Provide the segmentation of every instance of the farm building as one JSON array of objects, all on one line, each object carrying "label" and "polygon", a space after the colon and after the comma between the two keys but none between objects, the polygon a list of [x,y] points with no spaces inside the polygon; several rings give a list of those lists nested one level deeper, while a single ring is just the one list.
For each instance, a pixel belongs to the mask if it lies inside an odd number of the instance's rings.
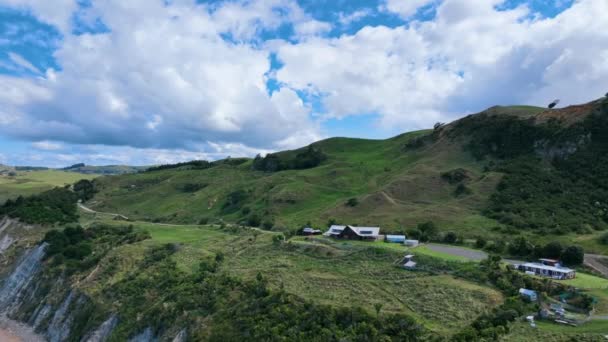
[{"label": "farm building", "polygon": [[307,228],[303,228],[302,233],[304,235],[318,235],[322,233],[321,230],[314,229],[309,227],[305,227]]},{"label": "farm building", "polygon": [[405,243],[406,239],[406,236],[404,235],[387,235],[385,236],[385,240],[386,242],[395,243]]},{"label": "farm building", "polygon": [[523,263],[525,264],[516,265],[516,269],[520,271],[539,276],[550,277],[554,279],[571,279],[575,278],[576,274],[575,270],[565,267],[555,266],[551,266],[540,263]]},{"label": "farm building", "polygon": [[538,297],[536,292],[532,290],[521,288],[520,287],[519,293],[521,297],[526,299],[532,302],[536,301]]},{"label": "farm building", "polygon": [[366,227],[346,226],[332,225],[329,229],[324,235],[335,238],[346,239],[371,240],[375,240],[379,238],[380,227]]},{"label": "farm building", "polygon": [[419,245],[419,241],[417,240],[405,240],[404,243],[406,246],[411,247],[417,247]]}]

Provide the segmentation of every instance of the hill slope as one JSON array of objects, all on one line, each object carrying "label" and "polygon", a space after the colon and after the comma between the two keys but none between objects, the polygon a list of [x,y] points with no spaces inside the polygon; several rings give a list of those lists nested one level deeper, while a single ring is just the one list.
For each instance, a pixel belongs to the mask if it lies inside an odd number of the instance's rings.
[{"label": "hill slope", "polygon": [[[409,133],[385,140],[334,138],[318,142],[300,150],[281,152],[272,156],[273,162],[284,161],[283,165],[298,165],[293,160],[306,155],[308,151],[321,151],[324,157],[318,166],[305,169],[291,169],[275,172],[255,171],[252,166],[258,161],[219,162],[197,167],[185,165],[135,174],[100,178],[97,182],[99,192],[90,205],[97,210],[115,212],[139,219],[188,223],[221,218],[228,221],[283,226],[295,228],[308,223],[324,227],[331,218],[344,223],[381,225],[386,230],[396,231],[427,221],[433,221],[445,229],[455,230],[468,235],[484,232],[495,226],[509,226],[522,229],[539,212],[523,213],[526,209],[515,205],[528,196],[527,206],[547,199],[537,194],[512,193],[507,196],[515,207],[507,208],[496,203],[506,199],[502,181],[505,174],[513,175],[508,180],[518,181],[526,168],[543,165],[540,169],[533,169],[534,181],[551,183],[552,177],[569,157],[592,161],[603,149],[601,134],[608,114],[606,100],[599,100],[585,105],[553,110],[525,106],[495,107],[436,129]],[[557,178],[556,189],[543,188],[543,191],[559,191],[564,196],[570,192],[564,174],[573,173],[565,169]],[[601,229],[605,218],[586,213],[589,227]],[[559,217],[575,217],[585,210],[579,207],[568,213],[569,207],[559,213]],[[532,223],[532,228],[558,229],[552,221]],[[547,202],[540,210],[551,213],[553,206],[564,207],[564,202]],[[580,206],[586,206],[592,198],[586,198]],[[543,178],[536,177],[541,170]]]}]

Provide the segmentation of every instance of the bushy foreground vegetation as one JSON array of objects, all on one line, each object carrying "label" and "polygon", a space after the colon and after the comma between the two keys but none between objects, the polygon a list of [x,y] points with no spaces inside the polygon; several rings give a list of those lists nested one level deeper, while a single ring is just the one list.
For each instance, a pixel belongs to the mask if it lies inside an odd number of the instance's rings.
[{"label": "bushy foreground vegetation", "polygon": [[26,223],[35,224],[50,224],[75,222],[78,218],[76,203],[78,199],[78,194],[66,188],[56,188],[37,195],[26,197],[19,196],[16,200],[8,200],[0,208],[0,216],[6,215],[13,218],[17,218]]},{"label": "bushy foreground vegetation", "polygon": [[524,120],[515,116],[482,114],[465,118],[455,126],[456,134],[470,136],[470,141],[465,147],[478,158],[495,158],[499,161],[488,168],[506,174],[491,197],[485,215],[502,223],[522,229],[531,229],[543,234],[587,233],[608,228],[608,140],[605,135],[608,130],[608,101],[596,103],[594,110],[586,119],[571,126],[564,126],[554,119],[544,123],[536,123],[533,118]]},{"label": "bushy foreground vegetation", "polygon": [[[358,308],[338,309],[314,304],[280,290],[269,290],[266,277],[259,274],[254,281],[244,281],[227,275],[222,269],[222,258],[219,254],[208,260],[202,261],[197,272],[190,274],[180,271],[170,257],[179,248],[174,245],[166,245],[150,249],[141,263],[122,281],[103,292],[108,300],[121,301],[119,316],[125,321],[112,336],[113,341],[123,340],[138,331],[151,326],[156,334],[161,334],[164,327],[176,325],[188,328],[194,340],[226,341],[234,340],[255,341],[301,341],[322,340],[327,341],[350,340],[377,340],[414,341],[426,339],[429,333],[412,319],[402,315],[388,315],[380,318]],[[205,317],[211,321],[207,328],[196,327],[197,321]]]}]

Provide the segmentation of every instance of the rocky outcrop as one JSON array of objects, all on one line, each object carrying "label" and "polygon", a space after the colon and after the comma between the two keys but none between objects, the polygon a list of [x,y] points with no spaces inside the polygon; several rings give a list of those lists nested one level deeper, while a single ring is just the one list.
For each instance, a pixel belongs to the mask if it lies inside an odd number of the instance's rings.
[{"label": "rocky outcrop", "polygon": [[11,311],[15,304],[19,304],[23,293],[30,284],[40,269],[42,260],[44,257],[47,244],[43,243],[24,255],[18,265],[9,277],[4,282],[0,290],[0,311],[6,313]]},{"label": "rocky outcrop", "polygon": [[88,336],[83,339],[82,338],[82,342],[101,342],[106,341],[118,323],[118,318],[116,315],[112,315],[104,322],[92,333]]}]

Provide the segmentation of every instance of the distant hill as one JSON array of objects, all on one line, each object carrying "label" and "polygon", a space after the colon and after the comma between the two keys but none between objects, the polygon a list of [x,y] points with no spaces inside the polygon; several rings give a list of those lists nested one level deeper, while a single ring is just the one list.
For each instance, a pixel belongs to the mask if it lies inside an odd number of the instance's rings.
[{"label": "distant hill", "polygon": [[117,165],[97,166],[85,165],[84,163],[80,163],[61,169],[70,172],[76,172],[86,174],[113,175],[118,175],[123,174],[134,173],[142,171],[147,169],[147,166],[137,166]]}]

